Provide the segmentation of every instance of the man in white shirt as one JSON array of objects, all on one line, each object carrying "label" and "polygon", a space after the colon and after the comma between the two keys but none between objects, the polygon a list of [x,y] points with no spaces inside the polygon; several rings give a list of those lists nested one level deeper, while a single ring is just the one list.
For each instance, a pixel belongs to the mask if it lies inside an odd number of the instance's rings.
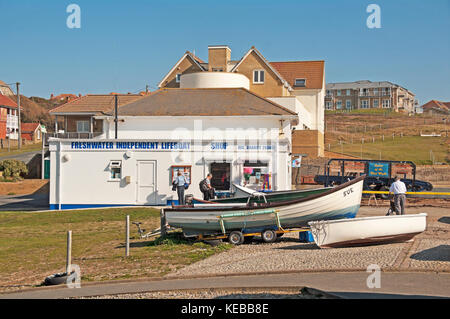
[{"label": "man in white shirt", "polygon": [[404,215],[405,213],[406,197],[406,190],[407,192],[406,186],[400,179],[400,177],[396,176],[395,179],[394,183],[391,184],[389,191],[389,196],[392,192],[394,195],[394,201],[395,211],[397,215]]}]

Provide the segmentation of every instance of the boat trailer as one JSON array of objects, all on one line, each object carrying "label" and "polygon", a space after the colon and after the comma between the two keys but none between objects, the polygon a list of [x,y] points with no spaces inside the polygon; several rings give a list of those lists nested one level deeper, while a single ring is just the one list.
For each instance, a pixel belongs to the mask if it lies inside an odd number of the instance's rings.
[{"label": "boat trailer", "polygon": [[[276,241],[276,239],[282,237],[285,233],[304,232],[309,231],[309,228],[283,228],[281,225],[278,210],[260,210],[262,211],[246,212],[242,212],[218,215],[217,218],[218,218],[222,233],[217,235],[205,236],[201,234],[197,236],[197,240],[210,241],[227,239],[232,245],[239,245],[247,241],[251,241],[256,236],[261,236],[264,243],[272,243]],[[273,225],[254,228],[244,228],[240,230],[227,231],[225,224],[226,219],[237,217],[244,217],[258,215],[266,215],[269,214],[274,214],[274,223]]]}]

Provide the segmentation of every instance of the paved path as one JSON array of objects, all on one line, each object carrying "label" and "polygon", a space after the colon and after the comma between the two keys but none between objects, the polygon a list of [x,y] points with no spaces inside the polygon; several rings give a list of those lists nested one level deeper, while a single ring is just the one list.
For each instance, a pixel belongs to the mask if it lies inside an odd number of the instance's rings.
[{"label": "paved path", "polygon": [[347,298],[408,298],[431,297],[450,297],[450,273],[381,273],[381,287],[371,289],[367,287],[368,272],[324,273],[294,273],[213,277],[181,279],[139,281],[131,282],[113,282],[83,285],[79,288],[70,289],[65,287],[52,288],[46,287],[33,289],[33,290],[0,295],[0,299],[9,298],[25,298],[29,299],[36,298],[62,298],[96,296],[128,293],[137,293],[167,290],[224,288],[268,288],[291,287],[310,287],[338,295]]},{"label": "paved path", "polygon": [[0,156],[0,160],[13,159],[19,160],[24,162],[27,163],[37,154],[39,154],[43,151],[39,150],[37,151],[27,152],[19,154],[13,155],[4,155],[8,153],[5,153],[1,155]]},{"label": "paved path", "polygon": [[38,194],[21,195],[7,196],[0,196],[0,211],[30,211],[49,210],[49,195],[47,194],[38,193]]}]

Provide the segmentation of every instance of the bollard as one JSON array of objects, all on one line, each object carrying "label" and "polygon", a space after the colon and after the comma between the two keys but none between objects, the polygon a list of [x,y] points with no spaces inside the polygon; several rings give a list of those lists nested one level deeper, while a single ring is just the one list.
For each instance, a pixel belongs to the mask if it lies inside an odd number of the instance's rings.
[{"label": "bollard", "polygon": [[160,218],[160,223],[161,237],[167,236],[166,235],[167,231],[166,226],[166,220],[165,213],[164,209],[161,209]]},{"label": "bollard", "polygon": [[129,242],[129,215],[127,215],[126,218],[126,241],[125,254],[127,258],[129,255],[129,245],[130,247]]},{"label": "bollard", "polygon": [[68,276],[71,272],[71,259],[72,241],[72,232],[71,230],[67,232],[67,244],[66,263],[66,272]]}]

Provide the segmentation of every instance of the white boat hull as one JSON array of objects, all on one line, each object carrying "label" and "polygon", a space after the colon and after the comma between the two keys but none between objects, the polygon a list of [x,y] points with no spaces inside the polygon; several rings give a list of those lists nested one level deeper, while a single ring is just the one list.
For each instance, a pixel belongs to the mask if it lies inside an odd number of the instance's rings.
[{"label": "white boat hull", "polygon": [[312,220],[326,220],[344,218],[354,218],[360,206],[363,186],[363,179],[359,179],[352,183],[348,183],[319,195],[309,197],[294,201],[269,205],[265,207],[254,207],[236,208],[224,207],[186,208],[177,208],[167,209],[165,213],[167,222],[170,226],[183,228],[186,235],[209,234],[220,232],[221,230],[219,215],[229,213],[250,213],[244,216],[227,217],[224,221],[224,225],[227,230],[236,230],[265,228],[276,225],[276,219],[275,214],[269,214],[251,215],[251,213],[257,212],[263,210],[272,209],[277,211],[279,216],[280,224],[283,228],[298,227],[307,226],[307,223]]},{"label": "white boat hull", "polygon": [[313,221],[308,223],[311,228],[311,232],[317,245],[322,248],[326,248],[351,246],[395,242],[400,242],[409,240],[426,229],[426,220],[427,214],[423,213],[422,214],[406,215],[384,216],[357,218],[349,220],[319,221]]}]

